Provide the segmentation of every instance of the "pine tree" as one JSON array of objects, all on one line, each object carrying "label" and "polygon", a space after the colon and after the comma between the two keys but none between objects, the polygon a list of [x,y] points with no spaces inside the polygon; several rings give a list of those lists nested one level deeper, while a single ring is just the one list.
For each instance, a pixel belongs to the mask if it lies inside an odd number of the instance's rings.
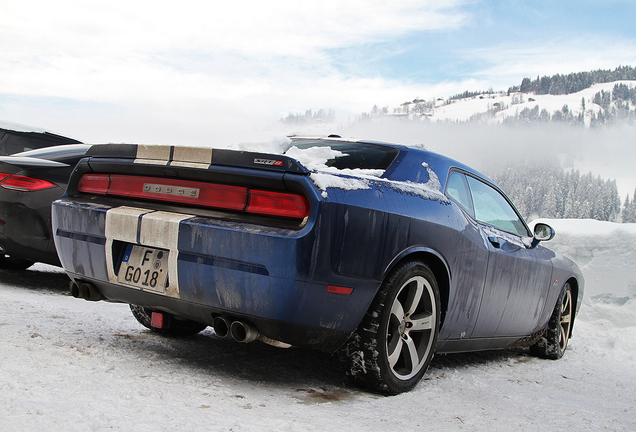
[{"label": "pine tree", "polygon": [[625,223],[633,223],[632,204],[630,201],[629,193],[625,199],[622,212],[622,222]]},{"label": "pine tree", "polygon": [[630,203],[630,198],[628,193],[623,206],[622,217],[623,223],[636,223],[636,191],[635,189],[633,198]]},{"label": "pine tree", "polygon": [[542,217],[555,218],[559,218],[558,205],[558,201],[556,189],[553,184],[553,187],[549,189],[545,197],[541,214]]}]

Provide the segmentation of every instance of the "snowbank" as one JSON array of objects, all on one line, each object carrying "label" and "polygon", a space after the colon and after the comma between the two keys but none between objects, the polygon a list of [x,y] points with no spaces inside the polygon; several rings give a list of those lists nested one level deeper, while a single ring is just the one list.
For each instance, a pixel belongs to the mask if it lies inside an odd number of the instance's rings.
[{"label": "snowbank", "polygon": [[621,224],[592,220],[566,219],[560,220],[546,219],[534,220],[533,224],[540,221],[551,225],[557,233],[554,239],[544,243],[545,246],[563,254],[574,260],[581,268],[586,279],[586,289],[585,296],[589,298],[596,298],[600,296],[607,298],[614,298],[636,297],[636,224]]}]

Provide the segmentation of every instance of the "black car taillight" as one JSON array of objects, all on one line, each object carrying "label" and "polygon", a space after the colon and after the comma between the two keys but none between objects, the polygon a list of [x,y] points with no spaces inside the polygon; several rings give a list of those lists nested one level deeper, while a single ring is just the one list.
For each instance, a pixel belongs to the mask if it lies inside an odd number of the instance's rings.
[{"label": "black car taillight", "polygon": [[86,174],[79,180],[78,191],[84,193],[154,200],[198,206],[246,212],[256,214],[301,219],[309,215],[309,205],[304,196],[293,193],[253,189],[245,187],[175,179],[107,174]]},{"label": "black car taillight", "polygon": [[23,176],[17,175],[0,174],[0,186],[6,189],[21,191],[36,191],[56,187],[56,185],[45,180]]}]

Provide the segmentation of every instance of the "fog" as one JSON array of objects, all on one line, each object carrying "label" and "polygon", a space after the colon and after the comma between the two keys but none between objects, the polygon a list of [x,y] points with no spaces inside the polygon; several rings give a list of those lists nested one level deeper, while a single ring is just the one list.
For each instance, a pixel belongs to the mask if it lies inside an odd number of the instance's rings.
[{"label": "fog", "polygon": [[493,178],[501,171],[521,163],[537,164],[557,163],[566,169],[578,170],[583,174],[591,173],[606,180],[616,180],[620,198],[624,200],[628,193],[632,199],[636,185],[636,171],[633,166],[636,159],[636,125],[621,123],[595,128],[587,128],[556,123],[540,124],[493,124],[414,121],[390,117],[364,121],[354,121],[296,128],[286,127],[280,121],[266,128],[240,131],[243,138],[228,146],[233,147],[237,145],[246,150],[254,150],[249,144],[251,139],[272,142],[271,151],[278,151],[280,137],[292,135],[303,136],[325,136],[336,133],[344,138],[373,140],[410,145],[422,145],[428,149],[453,158],[474,168]]},{"label": "fog", "polygon": [[[217,106],[210,102],[202,101],[195,105],[160,102],[150,105],[131,107],[116,107],[106,104],[70,104],[60,109],[45,105],[27,115],[26,108],[16,103],[3,102],[3,106],[28,125],[40,127],[90,143],[116,142],[227,147],[256,142],[271,142],[288,135],[324,136],[335,133],[347,138],[367,139],[407,144],[423,144],[426,148],[454,158],[491,176],[519,162],[548,162],[554,159],[566,168],[580,170],[582,174],[590,172],[605,179],[616,179],[621,200],[628,194],[632,197],[636,186],[636,174],[633,163],[636,159],[636,125],[624,124],[608,125],[593,129],[554,123],[526,125],[427,122],[388,117],[366,121],[356,121],[354,113],[339,111],[335,123],[305,127],[293,127],[278,121],[282,116],[273,112],[263,117],[264,107],[260,106],[253,110],[237,108],[248,101],[241,100],[232,105]],[[178,116],[180,121],[174,121],[171,116]]]},{"label": "fog", "polygon": [[451,123],[415,122],[398,119],[388,119],[378,122],[358,122],[328,133],[339,133],[343,136],[410,144],[424,144],[427,149],[452,157],[491,176],[519,162],[537,163],[555,161],[567,169],[579,169],[582,174],[590,172],[605,179],[616,179],[621,200],[629,193],[631,198],[636,187],[636,171],[633,166],[636,159],[636,126],[624,124],[593,129],[558,124],[526,125]]}]

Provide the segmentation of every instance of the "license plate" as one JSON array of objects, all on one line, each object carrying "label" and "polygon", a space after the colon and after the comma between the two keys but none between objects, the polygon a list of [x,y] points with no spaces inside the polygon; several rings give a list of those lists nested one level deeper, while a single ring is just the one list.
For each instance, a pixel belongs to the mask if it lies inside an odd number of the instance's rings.
[{"label": "license plate", "polygon": [[163,293],[165,290],[168,273],[168,251],[129,244],[124,255],[117,278],[119,283],[132,286],[146,290],[150,290]]}]

